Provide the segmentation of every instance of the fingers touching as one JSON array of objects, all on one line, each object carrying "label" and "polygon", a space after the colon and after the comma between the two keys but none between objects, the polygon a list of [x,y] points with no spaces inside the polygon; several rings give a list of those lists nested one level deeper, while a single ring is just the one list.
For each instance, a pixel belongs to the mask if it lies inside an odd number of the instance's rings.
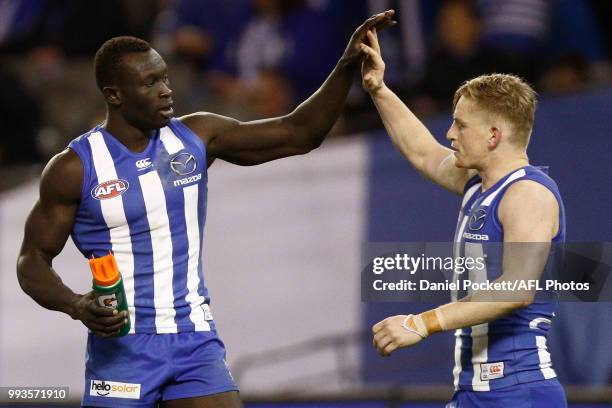
[{"label": "fingers touching", "polygon": [[392,19],[396,11],[392,10],[388,10],[384,12],[374,15],[367,20],[366,21],[363,28],[367,30],[371,29],[373,27],[377,28],[379,31],[385,28],[395,25],[398,22]]},{"label": "fingers touching", "polygon": [[368,39],[370,47],[379,54],[380,54],[380,48],[377,35],[377,31],[376,27],[371,28],[373,29],[367,31],[366,35]]}]

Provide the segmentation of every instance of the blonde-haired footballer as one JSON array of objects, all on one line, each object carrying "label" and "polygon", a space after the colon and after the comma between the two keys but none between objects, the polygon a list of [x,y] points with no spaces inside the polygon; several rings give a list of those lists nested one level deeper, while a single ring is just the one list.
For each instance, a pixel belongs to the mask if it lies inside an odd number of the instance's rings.
[{"label": "blonde-haired footballer", "polygon": [[[456,255],[469,257],[486,256],[486,267],[454,278],[498,282],[535,279],[554,268],[558,244],[565,240],[565,217],[563,204],[557,185],[544,171],[530,165],[526,151],[533,125],[537,96],[529,85],[516,76],[501,74],[484,75],[465,82],[455,93],[453,121],[447,135],[451,148],[440,145],[420,121],[384,83],[385,64],[381,57],[376,31],[371,29],[368,33],[369,45],[361,44],[367,56],[362,65],[362,85],[370,95],[395,146],[416,169],[428,179],[463,198],[454,240]],[[413,345],[440,331],[456,330],[454,379],[455,393],[447,408],[482,407],[511,407],[515,408],[566,407],[565,395],[552,367],[546,343],[555,307],[555,302],[535,300],[533,291],[506,293],[478,291],[466,294],[453,293],[453,302],[417,315],[392,316],[374,325],[374,344],[381,356],[388,356],[396,349]]]}]

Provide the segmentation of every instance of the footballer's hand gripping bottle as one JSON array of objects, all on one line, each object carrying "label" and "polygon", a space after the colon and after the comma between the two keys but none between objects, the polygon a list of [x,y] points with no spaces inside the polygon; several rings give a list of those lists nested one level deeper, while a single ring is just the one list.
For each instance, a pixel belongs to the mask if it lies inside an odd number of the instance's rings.
[{"label": "footballer's hand gripping bottle", "polygon": [[127,314],[127,323],[124,324],[120,331],[115,337],[125,336],[129,331],[131,324],[125,292],[121,275],[119,271],[113,254],[110,251],[108,255],[98,258],[90,258],[89,263],[93,277],[93,289],[96,294],[96,303],[100,306],[116,310],[120,313],[125,310]]}]

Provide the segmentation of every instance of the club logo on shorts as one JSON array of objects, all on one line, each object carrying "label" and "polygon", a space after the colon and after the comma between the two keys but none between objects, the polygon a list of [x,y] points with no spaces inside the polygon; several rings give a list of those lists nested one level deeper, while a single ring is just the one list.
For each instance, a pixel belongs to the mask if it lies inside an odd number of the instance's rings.
[{"label": "club logo on shorts", "polygon": [[179,175],[184,176],[193,173],[197,167],[197,163],[195,158],[191,153],[184,152],[175,156],[171,159],[170,166],[173,171]]},{"label": "club logo on shorts", "polygon": [[100,380],[91,380],[90,390],[89,395],[99,397],[127,398],[130,399],[140,399],[140,394],[141,384],[125,383]]},{"label": "club logo on shorts", "polygon": [[472,230],[476,231],[482,229],[485,223],[486,217],[486,210],[487,209],[481,208],[477,210],[470,216],[469,223],[469,229]]},{"label": "club logo on shorts", "polygon": [[129,187],[129,183],[125,180],[121,179],[114,180],[110,180],[99,184],[91,190],[91,194],[94,199],[101,200],[110,199],[121,195],[127,191]]}]

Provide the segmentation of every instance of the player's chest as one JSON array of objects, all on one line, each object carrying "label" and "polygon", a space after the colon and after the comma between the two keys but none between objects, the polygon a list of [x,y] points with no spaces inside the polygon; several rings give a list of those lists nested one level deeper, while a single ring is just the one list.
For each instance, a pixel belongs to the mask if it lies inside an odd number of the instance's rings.
[{"label": "player's chest", "polygon": [[127,221],[132,223],[145,222],[150,224],[167,217],[180,216],[185,206],[205,199],[207,178],[205,155],[196,149],[186,148],[172,155],[160,150],[149,155],[137,157],[121,157],[112,162],[113,171],[100,168],[98,173],[108,175],[103,178],[91,177],[85,202],[94,217],[98,217],[105,224],[119,225]]},{"label": "player's chest", "polygon": [[503,231],[495,213],[497,206],[492,203],[486,203],[483,197],[478,197],[464,207],[460,213],[461,223],[460,237],[462,241],[469,242],[499,242],[503,241]]}]

